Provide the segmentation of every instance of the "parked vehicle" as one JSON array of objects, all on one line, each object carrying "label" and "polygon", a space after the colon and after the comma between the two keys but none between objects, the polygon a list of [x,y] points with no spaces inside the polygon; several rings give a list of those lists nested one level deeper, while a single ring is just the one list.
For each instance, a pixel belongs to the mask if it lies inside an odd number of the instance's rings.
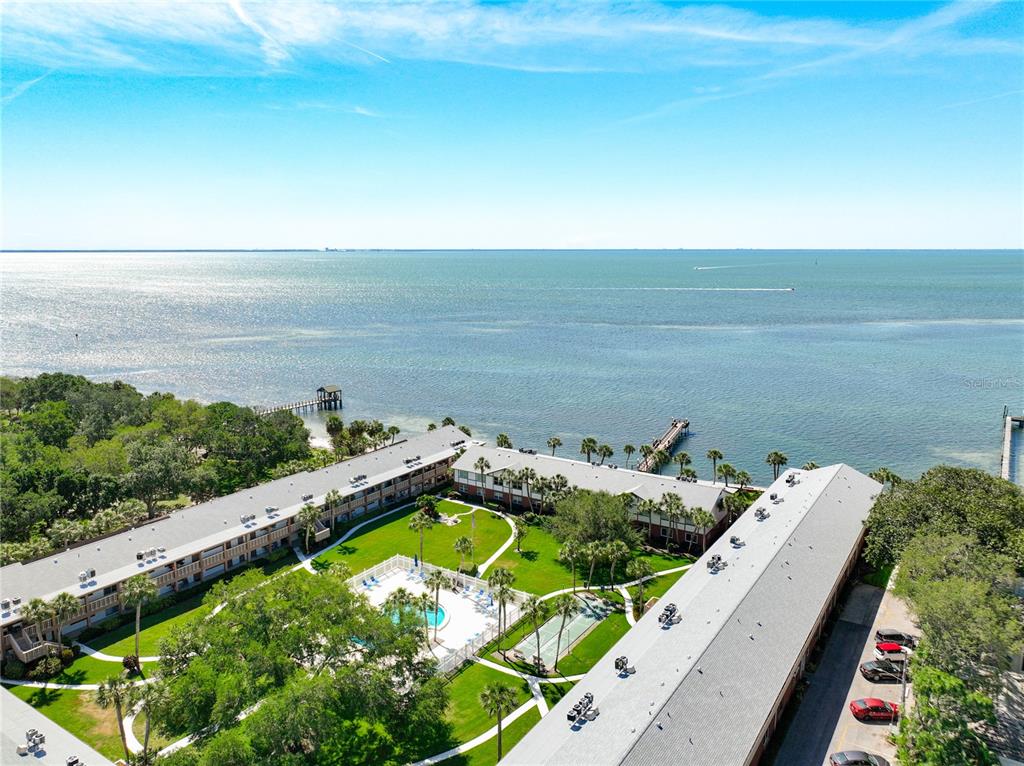
[{"label": "parked vehicle", "polygon": [[[905,670],[904,663],[896,663],[886,659],[866,662],[861,664],[859,669],[863,677],[870,681],[875,683],[884,682],[899,682],[904,679]],[[909,674],[906,674],[906,680],[909,681]]]},{"label": "parked vehicle", "polygon": [[830,766],[890,766],[889,762],[880,756],[861,751],[849,750],[831,754],[829,760]]},{"label": "parked vehicle", "polygon": [[899,630],[888,628],[882,628],[876,631],[875,638],[876,642],[881,643],[894,643],[911,648],[915,647],[917,643],[916,637]]},{"label": "parked vehicle", "polygon": [[874,657],[878,660],[887,660],[894,663],[904,663],[912,650],[899,644],[884,642],[876,644],[874,652]]},{"label": "parked vehicle", "polygon": [[872,720],[877,721],[895,721],[899,714],[898,704],[875,698],[857,699],[850,703],[850,709],[855,718],[862,721]]}]

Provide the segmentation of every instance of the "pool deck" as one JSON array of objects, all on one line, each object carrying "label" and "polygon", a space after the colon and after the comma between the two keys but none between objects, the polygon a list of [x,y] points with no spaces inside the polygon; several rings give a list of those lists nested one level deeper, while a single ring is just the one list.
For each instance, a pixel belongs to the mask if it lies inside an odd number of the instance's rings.
[{"label": "pool deck", "polygon": [[[432,643],[432,650],[439,660],[447,655],[463,649],[467,643],[497,625],[497,605],[488,605],[487,594],[480,600],[473,598],[473,594],[456,593],[449,588],[440,591],[440,605],[446,614],[437,631],[437,643]],[[359,592],[364,593],[373,605],[381,606],[390,594],[402,587],[415,596],[428,591],[418,575],[411,575],[405,570],[397,569],[377,579],[379,584],[369,589],[359,588]],[[434,631],[432,627],[430,633],[433,642]]]}]

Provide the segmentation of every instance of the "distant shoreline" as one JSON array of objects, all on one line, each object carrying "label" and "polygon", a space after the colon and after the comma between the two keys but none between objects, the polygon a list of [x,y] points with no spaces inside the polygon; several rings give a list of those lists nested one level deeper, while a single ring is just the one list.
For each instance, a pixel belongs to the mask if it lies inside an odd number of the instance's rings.
[{"label": "distant shoreline", "polygon": [[597,252],[602,253],[625,252],[709,252],[797,253],[918,252],[1024,252],[1024,248],[1006,247],[963,247],[945,248],[931,247],[909,248],[844,248],[840,247],[806,248],[638,248],[634,247],[608,248],[447,248],[440,247],[426,248],[397,248],[376,247],[370,248],[202,248],[177,249],[156,248],[80,249],[69,248],[57,249],[0,249],[0,254],[13,253],[21,254],[86,253],[96,254],[115,253],[343,253],[405,252],[410,253],[441,252],[497,252]]}]

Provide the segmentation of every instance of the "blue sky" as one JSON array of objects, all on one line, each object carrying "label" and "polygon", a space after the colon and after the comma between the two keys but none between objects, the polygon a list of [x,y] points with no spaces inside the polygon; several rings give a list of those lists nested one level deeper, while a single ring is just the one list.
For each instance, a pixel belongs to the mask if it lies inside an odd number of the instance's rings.
[{"label": "blue sky", "polygon": [[1024,246],[1024,4],[1020,2],[558,3],[151,2],[4,3],[2,14],[2,244],[4,248],[417,247],[1018,247]]}]

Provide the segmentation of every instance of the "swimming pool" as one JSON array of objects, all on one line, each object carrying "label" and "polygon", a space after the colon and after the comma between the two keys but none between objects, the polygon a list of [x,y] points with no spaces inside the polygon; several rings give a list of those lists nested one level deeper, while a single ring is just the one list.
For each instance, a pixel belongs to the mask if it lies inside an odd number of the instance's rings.
[{"label": "swimming pool", "polygon": [[[446,617],[445,607],[439,606],[436,612],[433,608],[426,610],[427,623],[431,628],[443,625]],[[409,608],[416,620],[422,621],[423,617],[422,613],[418,610],[413,610]],[[399,619],[399,613],[396,611],[392,613],[392,620],[397,623]]]}]

